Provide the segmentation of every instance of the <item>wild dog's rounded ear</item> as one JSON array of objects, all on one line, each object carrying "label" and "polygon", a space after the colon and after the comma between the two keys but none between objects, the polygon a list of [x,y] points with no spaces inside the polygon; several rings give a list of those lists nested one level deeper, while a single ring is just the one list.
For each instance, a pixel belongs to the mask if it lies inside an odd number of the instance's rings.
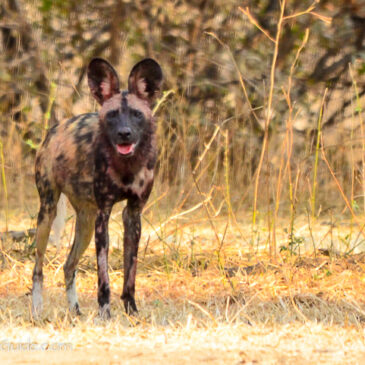
[{"label": "wild dog's rounded ear", "polygon": [[110,98],[114,95],[120,92],[119,81],[118,75],[113,67],[106,60],[99,58],[95,58],[90,61],[87,71],[88,79],[88,83],[91,93],[98,103],[102,105],[106,100]]},{"label": "wild dog's rounded ear", "polygon": [[152,103],[155,99],[160,91],[163,78],[162,70],[158,63],[152,59],[148,58],[139,62],[133,67],[129,76],[128,83],[128,88],[129,92],[135,94],[140,98]]}]

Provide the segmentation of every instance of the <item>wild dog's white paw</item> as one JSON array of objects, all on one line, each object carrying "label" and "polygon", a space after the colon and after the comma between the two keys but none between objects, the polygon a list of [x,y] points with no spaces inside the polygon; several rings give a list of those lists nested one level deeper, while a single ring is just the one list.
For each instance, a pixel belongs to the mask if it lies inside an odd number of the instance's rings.
[{"label": "wild dog's white paw", "polygon": [[79,308],[78,299],[76,291],[76,288],[75,279],[74,279],[71,286],[66,290],[69,307],[69,308],[71,312],[75,311],[77,315],[80,315],[81,313]]},{"label": "wild dog's white paw", "polygon": [[39,318],[42,312],[43,308],[42,288],[42,284],[34,282],[32,292],[32,314],[35,319]]}]

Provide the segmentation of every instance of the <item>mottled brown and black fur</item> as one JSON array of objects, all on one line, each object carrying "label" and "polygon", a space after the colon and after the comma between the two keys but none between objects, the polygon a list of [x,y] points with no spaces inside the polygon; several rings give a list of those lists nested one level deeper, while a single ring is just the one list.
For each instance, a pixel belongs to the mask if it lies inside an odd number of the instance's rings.
[{"label": "mottled brown and black fur", "polygon": [[140,214],[150,194],[153,183],[153,171],[156,159],[155,123],[152,114],[151,105],[160,89],[162,78],[161,68],[153,59],[146,59],[136,64],[130,74],[128,81],[128,91],[119,91],[119,78],[112,66],[103,59],[95,59],[90,62],[88,69],[88,82],[92,94],[101,106],[99,112],[80,115],[56,125],[50,129],[36,157],[36,182],[40,198],[40,208],[38,217],[36,243],[36,261],[33,273],[32,307],[34,315],[39,315],[42,309],[42,285],[43,279],[42,266],[51,226],[56,214],[58,201],[61,193],[66,195],[76,212],[76,229],[74,241],[70,253],[64,266],[66,288],[70,309],[80,313],[75,284],[77,266],[81,256],[89,244],[94,230],[97,257],[98,279],[98,301],[101,315],[106,318],[110,317],[110,290],[108,272],[108,249],[109,245],[108,224],[112,208],[115,203],[127,199],[127,204],[123,212],[124,234],[124,283],[122,297],[127,312],[137,311],[134,296],[138,246],[141,233],[141,225]]}]

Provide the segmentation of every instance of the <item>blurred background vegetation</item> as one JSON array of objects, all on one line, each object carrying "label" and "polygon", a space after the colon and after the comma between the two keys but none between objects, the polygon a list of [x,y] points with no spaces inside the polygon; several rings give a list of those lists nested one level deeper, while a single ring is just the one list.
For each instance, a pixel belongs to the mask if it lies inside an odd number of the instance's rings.
[{"label": "blurred background vegetation", "polygon": [[[133,64],[145,56],[155,58],[162,66],[165,77],[164,90],[171,91],[162,102],[157,113],[159,140],[159,158],[153,199],[177,212],[203,202],[211,216],[222,214],[234,215],[253,210],[271,215],[309,213],[315,216],[329,212],[343,212],[346,208],[345,195],[354,212],[364,212],[365,204],[364,154],[365,58],[365,0],[291,0],[286,2],[277,50],[277,59],[272,68],[281,9],[279,0],[195,0],[191,1],[97,0],[2,0],[0,6],[0,137],[3,151],[2,177],[7,183],[7,197],[2,183],[0,192],[1,206],[8,204],[10,210],[30,210],[34,215],[38,203],[33,176],[33,163],[36,150],[48,126],[73,115],[98,109],[88,92],[85,70],[92,57],[104,57],[116,66],[125,87],[128,74]],[[264,137],[268,143],[262,152]],[[323,157],[327,158],[332,174]]]}]

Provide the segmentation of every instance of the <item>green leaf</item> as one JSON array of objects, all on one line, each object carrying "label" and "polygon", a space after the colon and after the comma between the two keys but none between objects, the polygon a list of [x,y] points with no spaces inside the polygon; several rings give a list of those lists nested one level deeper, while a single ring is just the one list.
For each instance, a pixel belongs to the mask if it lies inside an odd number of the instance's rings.
[{"label": "green leaf", "polygon": [[29,139],[24,142],[32,149],[37,150],[39,148],[40,144],[36,145],[31,139]]}]

